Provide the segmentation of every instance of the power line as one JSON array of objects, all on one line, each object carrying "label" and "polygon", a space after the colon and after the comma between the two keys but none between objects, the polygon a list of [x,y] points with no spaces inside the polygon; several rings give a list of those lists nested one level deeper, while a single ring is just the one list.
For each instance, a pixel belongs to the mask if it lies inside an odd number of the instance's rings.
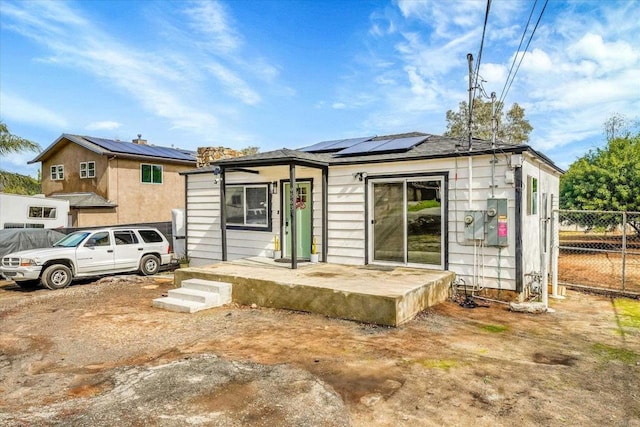
[{"label": "power line", "polygon": [[[500,97],[498,106],[500,110],[503,108],[504,102],[517,73],[528,50],[529,46],[536,31],[544,13],[549,0],[546,0],[535,25],[529,38],[526,46],[521,56],[517,66],[511,77],[510,82],[508,77]],[[514,58],[514,64],[517,57],[517,53],[519,52],[519,47]]]},{"label": "power line", "polygon": [[473,94],[472,99],[475,99],[475,92],[478,87],[479,70],[481,62],[486,31],[489,13],[491,4],[491,0],[487,0],[487,4],[485,14],[483,29],[480,47],[479,49],[478,58],[476,63],[475,74],[475,80],[473,88]]}]

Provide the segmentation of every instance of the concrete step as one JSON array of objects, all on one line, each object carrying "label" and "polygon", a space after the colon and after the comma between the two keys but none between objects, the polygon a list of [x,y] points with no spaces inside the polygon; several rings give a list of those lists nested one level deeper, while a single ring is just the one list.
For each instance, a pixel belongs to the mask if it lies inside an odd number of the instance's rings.
[{"label": "concrete step", "polygon": [[203,291],[216,293],[220,295],[220,304],[223,305],[231,302],[232,294],[232,285],[227,282],[221,282],[217,281],[192,278],[193,279],[188,279],[181,282],[181,288],[200,290]]},{"label": "concrete step", "polygon": [[194,289],[184,288],[176,288],[168,291],[168,297],[173,298],[204,303],[214,306],[218,305],[220,299],[220,295],[216,292],[206,291]]},{"label": "concrete step", "polygon": [[221,306],[231,302],[231,284],[226,282],[219,282],[193,278],[195,279],[182,280],[180,288],[168,290],[168,296],[154,299],[153,304],[154,307],[166,309],[171,311],[192,313],[204,309]]},{"label": "concrete step", "polygon": [[170,311],[191,313],[211,307],[206,304],[201,302],[199,302],[186,300],[182,299],[167,297],[161,297],[153,300],[153,307],[165,309]]}]

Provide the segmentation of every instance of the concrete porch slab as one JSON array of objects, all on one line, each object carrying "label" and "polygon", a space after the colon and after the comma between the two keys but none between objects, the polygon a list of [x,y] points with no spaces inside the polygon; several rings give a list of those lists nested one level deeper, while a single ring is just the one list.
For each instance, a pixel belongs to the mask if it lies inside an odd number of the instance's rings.
[{"label": "concrete porch slab", "polygon": [[291,309],[322,314],[327,316],[383,325],[398,326],[413,318],[419,312],[448,298],[451,284],[455,276],[453,272],[400,267],[354,266],[320,263],[299,263],[298,270],[292,270],[289,264],[276,263],[266,258],[248,258],[240,260],[219,263],[204,267],[180,269],[175,271],[175,285],[179,287],[183,280],[193,278],[222,281],[232,283],[232,301],[241,304],[255,304],[265,307]]}]

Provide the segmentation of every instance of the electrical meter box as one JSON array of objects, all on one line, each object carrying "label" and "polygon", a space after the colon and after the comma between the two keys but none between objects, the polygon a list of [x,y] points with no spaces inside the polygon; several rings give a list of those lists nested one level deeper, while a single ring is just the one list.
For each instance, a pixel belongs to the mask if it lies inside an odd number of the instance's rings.
[{"label": "electrical meter box", "polygon": [[484,211],[465,211],[464,218],[464,236],[466,240],[484,240],[485,235],[484,224]]},{"label": "electrical meter box", "polygon": [[487,238],[485,242],[485,246],[492,246],[503,247],[508,246],[508,226],[507,203],[507,199],[502,199],[492,198],[487,200],[487,209],[486,213],[487,217],[486,225],[487,231]]}]

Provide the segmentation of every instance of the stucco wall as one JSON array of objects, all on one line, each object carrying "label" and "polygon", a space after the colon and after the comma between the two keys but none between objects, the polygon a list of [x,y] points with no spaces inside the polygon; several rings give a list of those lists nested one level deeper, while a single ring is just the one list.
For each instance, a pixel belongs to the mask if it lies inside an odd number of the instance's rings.
[{"label": "stucco wall", "polygon": [[[89,192],[94,192],[99,195],[106,198],[109,184],[108,179],[108,163],[106,157],[102,156],[76,144],[63,140],[59,147],[46,161],[42,162],[42,192],[47,196],[56,193]],[[80,178],[80,163],[94,161],[96,164],[96,178]],[[54,165],[64,165],[64,180],[51,180],[50,167]]]},{"label": "stucco wall", "polygon": [[[63,140],[58,147],[42,165],[42,191],[46,196],[57,193],[93,192],[118,205],[115,209],[104,208],[96,209],[77,209],[73,211],[74,227],[167,221],[171,221],[171,208],[184,208],[185,193],[184,188],[184,177],[178,174],[194,167],[153,161],[144,161],[116,158],[108,158],[93,152],[79,145]],[[163,184],[141,183],[141,163],[152,164],[163,164]],[[80,178],[80,162],[94,161],[96,165],[96,176],[92,178]],[[51,180],[50,167],[54,165],[64,165],[64,180]]]}]

